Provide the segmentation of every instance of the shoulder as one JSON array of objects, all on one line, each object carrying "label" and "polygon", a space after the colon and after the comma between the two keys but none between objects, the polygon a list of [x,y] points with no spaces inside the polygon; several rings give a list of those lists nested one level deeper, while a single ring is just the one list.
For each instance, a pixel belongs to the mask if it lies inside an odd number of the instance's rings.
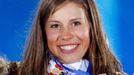
[{"label": "shoulder", "polygon": [[5,58],[0,57],[0,75],[19,75],[20,68],[20,64],[22,63],[19,62],[9,62],[4,59]]},{"label": "shoulder", "polygon": [[[0,75],[20,75],[19,72],[20,74],[20,70],[22,63],[20,62],[9,62],[4,59],[5,58],[0,57]],[[127,75],[127,74],[119,72],[116,72],[115,75]],[[102,74],[97,74],[100,75],[108,75],[105,73],[100,73]]]}]

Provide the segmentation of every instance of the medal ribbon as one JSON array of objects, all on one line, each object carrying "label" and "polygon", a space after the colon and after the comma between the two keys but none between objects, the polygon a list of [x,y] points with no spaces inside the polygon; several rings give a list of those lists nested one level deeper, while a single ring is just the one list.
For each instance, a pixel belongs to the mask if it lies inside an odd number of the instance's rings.
[{"label": "medal ribbon", "polygon": [[55,61],[56,64],[62,68],[65,72],[61,74],[58,75],[90,75],[91,69],[91,64],[89,63],[88,67],[86,72],[79,70],[77,70],[71,69],[61,64],[57,59],[53,57],[52,60]]}]

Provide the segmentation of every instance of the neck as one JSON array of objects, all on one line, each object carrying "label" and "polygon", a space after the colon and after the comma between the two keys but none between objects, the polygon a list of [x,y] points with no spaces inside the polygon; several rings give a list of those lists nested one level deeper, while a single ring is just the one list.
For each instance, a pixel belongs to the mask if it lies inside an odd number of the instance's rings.
[{"label": "neck", "polygon": [[63,64],[56,59],[54,59],[52,58],[49,63],[48,68],[48,73],[59,74],[63,73],[62,72],[66,74],[67,72],[67,75],[70,74],[68,75],[72,74],[71,75],[74,73],[80,75],[84,73],[89,73],[88,69],[89,70],[88,68],[90,67],[89,61],[88,63],[88,60],[84,59],[80,59],[79,61],[73,63],[67,64]]},{"label": "neck", "polygon": [[68,64],[62,64],[65,66],[71,69],[73,69],[78,70],[80,67],[82,63],[82,59],[79,59],[81,60]]}]

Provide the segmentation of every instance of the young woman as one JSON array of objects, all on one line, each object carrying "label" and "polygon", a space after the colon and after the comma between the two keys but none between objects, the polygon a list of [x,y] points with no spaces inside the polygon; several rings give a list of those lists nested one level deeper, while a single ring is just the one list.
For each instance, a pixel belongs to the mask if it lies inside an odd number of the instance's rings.
[{"label": "young woman", "polygon": [[19,75],[97,75],[101,74],[112,75],[116,75],[118,74],[123,75],[120,63],[117,60],[111,52],[111,51],[106,41],[105,35],[102,29],[102,27],[98,13],[95,4],[93,0],[42,0],[38,10],[37,11],[36,19],[35,20],[29,39],[24,57],[19,73]]}]

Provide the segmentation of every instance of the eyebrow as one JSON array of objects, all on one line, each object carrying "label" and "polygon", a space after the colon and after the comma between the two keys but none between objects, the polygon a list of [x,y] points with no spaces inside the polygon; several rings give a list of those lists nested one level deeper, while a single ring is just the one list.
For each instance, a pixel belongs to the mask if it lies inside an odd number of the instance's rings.
[{"label": "eyebrow", "polygon": [[47,22],[54,22],[61,23],[59,21],[55,20],[51,20]]},{"label": "eyebrow", "polygon": [[69,20],[72,21],[83,19],[81,18],[75,18],[73,19]]},{"label": "eyebrow", "polygon": [[[69,20],[72,22],[73,21],[83,19],[81,18],[76,18]],[[47,22],[55,22],[60,23],[60,21],[54,20],[50,20]]]}]

